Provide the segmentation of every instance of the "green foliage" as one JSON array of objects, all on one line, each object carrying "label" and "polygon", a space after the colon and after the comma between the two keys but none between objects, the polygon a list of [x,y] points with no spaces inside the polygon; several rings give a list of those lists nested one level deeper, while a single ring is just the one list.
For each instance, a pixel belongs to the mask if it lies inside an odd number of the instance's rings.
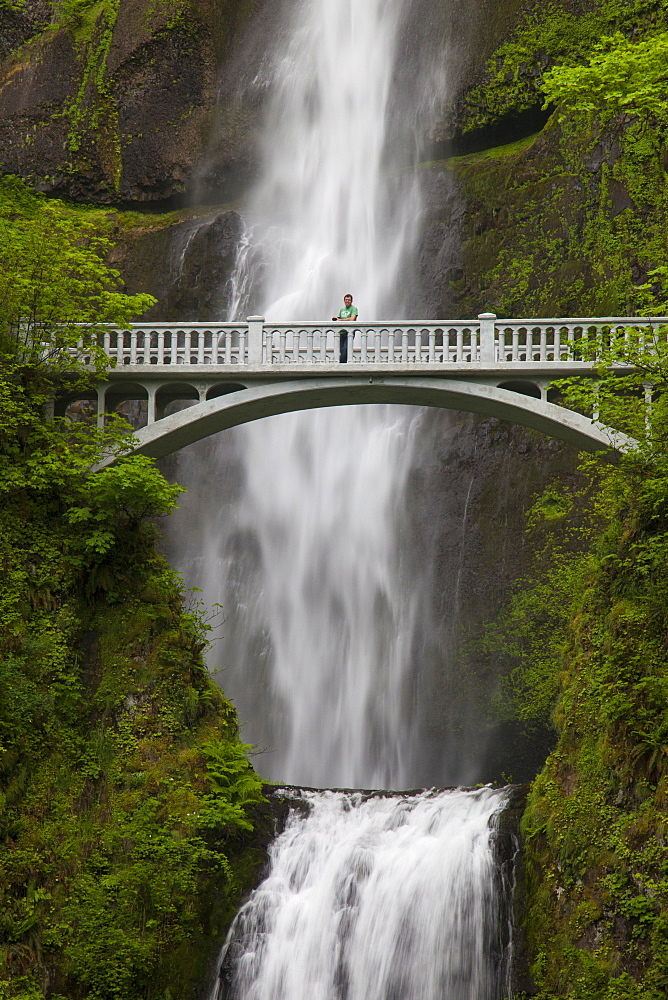
[{"label": "green foliage", "polygon": [[[652,465],[646,482],[653,485],[668,473],[668,324],[659,323],[650,329],[630,326],[621,330],[594,330],[578,345],[581,357],[594,363],[595,379],[568,379],[555,382],[568,406],[596,416],[601,421],[632,436],[638,444],[635,453],[627,458],[627,463]],[[654,502],[661,503],[661,491]],[[647,487],[656,491],[656,485]]]},{"label": "green foliage", "polygon": [[[173,507],[180,489],[167,483],[147,458],[128,456],[129,429],[112,418],[104,429],[44,419],[44,405],[55,391],[84,390],[104,367],[90,339],[103,321],[122,321],[150,301],[146,296],[124,297],[104,259],[110,245],[95,213],[87,220],[56,202],[44,203],[11,179],[0,184],[0,236],[9,266],[0,279],[4,305],[0,365],[0,994],[3,1000],[34,1000],[45,995],[110,1000],[190,996],[224,931],[249,873],[262,858],[245,839],[254,827],[251,813],[262,802],[261,787],[239,738],[234,710],[210,680],[202,659],[208,629],[194,610],[184,610],[181,580],[156,553],[155,520]],[[119,454],[117,464],[92,475],[91,466],[109,449]]]},{"label": "green foliage", "polygon": [[483,127],[505,115],[516,114],[541,104],[544,96],[543,86],[546,78],[552,80],[552,70],[563,65],[577,65],[601,38],[613,35],[638,41],[646,35],[664,31],[668,28],[668,3],[664,0],[601,0],[594,4],[578,5],[579,9],[573,10],[574,5],[554,0],[542,0],[529,6],[513,38],[502,43],[487,62],[485,82],[466,93],[463,106],[464,132]]},{"label": "green foliage", "polygon": [[542,87],[548,104],[558,105],[560,111],[599,112],[610,118],[620,113],[634,114],[664,120],[668,117],[668,99],[666,95],[668,48],[668,33],[661,33],[639,42],[626,39],[622,34],[618,33],[611,37],[605,38],[594,48],[585,65],[555,67],[544,75]]},{"label": "green foliage", "polygon": [[152,305],[155,300],[144,294],[129,296],[119,291],[120,274],[106,263],[111,246],[108,230],[98,215],[87,219],[81,211],[75,212],[56,200],[48,200],[31,195],[17,178],[5,178],[0,183],[0,253],[3,263],[0,279],[0,361],[5,365],[13,363],[28,368],[42,367],[45,375],[61,378],[64,371],[80,370],[82,362],[101,370],[108,362],[95,340],[101,335],[104,323],[125,324]]},{"label": "green foliage", "polygon": [[120,461],[116,464],[86,478],[79,490],[77,499],[81,506],[71,506],[64,513],[66,523],[78,527],[82,533],[79,537],[85,549],[104,555],[114,544],[119,531],[132,530],[150,517],[168,513],[175,506],[180,487],[171,485],[155,473],[153,462],[144,456],[136,456],[130,461]]},{"label": "green foliage", "polygon": [[207,773],[212,789],[211,793],[204,798],[200,818],[200,826],[214,828],[227,825],[252,830],[252,825],[247,818],[248,807],[262,800],[262,784],[248,762],[248,756],[252,749],[248,744],[213,741],[204,745],[202,749],[206,760]]},{"label": "green foliage", "polygon": [[[640,449],[617,465],[602,464],[597,457],[587,460],[588,490],[574,502],[550,489],[534,507],[530,517],[532,534],[541,531],[546,544],[538,548],[535,570],[495,625],[497,632],[520,653],[508,680],[506,706],[518,717],[530,720],[549,709],[560,740],[532,787],[523,824],[528,881],[528,902],[525,920],[535,979],[544,998],[566,997],[570,1000],[657,1000],[667,991],[665,933],[668,918],[668,673],[666,669],[666,636],[668,632],[668,470],[663,443],[652,441],[652,451]],[[575,532],[582,544],[565,552],[561,543]]]},{"label": "green foliage", "polygon": [[[612,102],[593,110],[563,108],[528,147],[509,156],[468,157],[451,163],[469,207],[468,230],[464,235],[462,272],[451,283],[450,297],[461,316],[491,308],[501,316],[612,316],[663,313],[666,304],[665,233],[668,210],[668,175],[665,168],[666,124],[664,118],[634,107],[619,111]],[[567,69],[554,71],[554,80],[587,70],[572,64]],[[652,35],[642,43],[626,46],[652,53]],[[633,83],[622,98],[637,101],[639,91]],[[660,93],[660,67],[655,64],[656,78],[651,86]]]}]

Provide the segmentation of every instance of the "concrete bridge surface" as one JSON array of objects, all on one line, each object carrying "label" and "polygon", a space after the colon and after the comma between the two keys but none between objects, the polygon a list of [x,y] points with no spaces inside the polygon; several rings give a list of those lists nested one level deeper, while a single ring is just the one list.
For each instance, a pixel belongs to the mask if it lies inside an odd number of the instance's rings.
[{"label": "concrete bridge surface", "polygon": [[[137,324],[126,330],[106,330],[102,346],[115,365],[93,393],[100,422],[124,400],[144,400],[148,422],[136,432],[136,452],[160,458],[217,431],[275,414],[320,407],[367,403],[396,403],[442,407],[493,416],[539,430],[583,450],[627,450],[635,443],[623,434],[558,404],[552,385],[556,379],[574,376],[595,378],[594,363],[583,360],[583,345],[597,332],[604,331],[615,337],[665,336],[667,317],[498,320],[492,313],[470,321],[414,321],[343,324],[333,323],[268,324],[259,316],[242,323]],[[341,336],[348,341],[348,362],[340,363]],[[56,402],[56,412],[64,412],[72,397],[64,396]]]}]

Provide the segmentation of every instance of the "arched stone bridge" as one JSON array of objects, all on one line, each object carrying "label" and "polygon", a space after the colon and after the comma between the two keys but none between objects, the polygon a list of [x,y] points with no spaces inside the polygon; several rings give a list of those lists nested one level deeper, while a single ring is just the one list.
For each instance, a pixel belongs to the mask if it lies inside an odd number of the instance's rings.
[{"label": "arched stone bridge", "polygon": [[[668,318],[627,318],[499,320],[491,313],[470,321],[339,324],[268,324],[260,317],[252,317],[245,323],[138,324],[127,330],[110,330],[104,334],[104,349],[116,365],[95,391],[99,422],[122,401],[140,399],[146,402],[147,425],[136,431],[136,452],[159,458],[223,429],[271,415],[319,407],[367,403],[397,403],[442,407],[493,416],[533,428],[584,450],[626,450],[634,443],[625,435],[555,403],[550,387],[555,379],[576,375],[591,377],[593,364],[580,360],[582,341],[601,328],[621,337],[630,326],[652,335],[657,327],[668,324]],[[340,335],[348,337],[348,364],[339,363]],[[64,412],[69,400],[65,396],[56,403],[57,412]],[[192,405],[168,413],[185,400]]]}]

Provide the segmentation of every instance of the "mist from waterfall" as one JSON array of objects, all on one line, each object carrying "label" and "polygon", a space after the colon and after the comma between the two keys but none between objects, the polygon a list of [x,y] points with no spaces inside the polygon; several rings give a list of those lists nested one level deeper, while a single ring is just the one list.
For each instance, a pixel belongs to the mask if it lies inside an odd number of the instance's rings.
[{"label": "mist from waterfall", "polygon": [[[186,533],[172,532],[169,551],[190,582],[202,588],[206,604],[220,603],[224,610],[223,639],[212,649],[211,667],[225,666],[222,683],[239,708],[246,738],[272,751],[261,766],[273,779],[311,786],[407,788],[427,784],[420,760],[415,701],[419,612],[427,579],[402,532],[414,437],[423,418],[416,408],[366,406],[307,412],[266,419],[187,450],[180,459],[176,477],[209,500],[197,505],[198,521]],[[292,28],[274,54],[262,149],[262,173],[247,205],[247,228],[233,281],[232,320],[258,311],[273,321],[328,319],[339,309],[344,292],[352,291],[362,319],[403,316],[420,211],[420,195],[415,173],[408,168],[416,155],[415,124],[443,81],[427,58],[412,73],[411,106],[401,115],[400,87],[408,5],[396,0],[305,0],[294,5]],[[439,773],[440,785],[475,780],[475,764],[459,759]],[[416,75],[425,83],[419,105]]]}]

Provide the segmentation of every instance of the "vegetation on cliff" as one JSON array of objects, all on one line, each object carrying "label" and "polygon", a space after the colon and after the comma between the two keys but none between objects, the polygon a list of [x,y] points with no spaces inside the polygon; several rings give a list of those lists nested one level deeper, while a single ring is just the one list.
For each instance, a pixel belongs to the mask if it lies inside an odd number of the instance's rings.
[{"label": "vegetation on cliff", "polygon": [[658,1000],[668,993],[668,517],[668,362],[667,327],[661,326],[653,338],[632,333],[616,341],[603,334],[581,346],[599,359],[596,381],[561,383],[566,403],[589,412],[599,408],[603,420],[636,436],[637,449],[613,465],[590,457],[583,467],[584,485],[578,497],[551,488],[538,499],[528,520],[537,552],[534,569],[486,638],[511,666],[506,683],[507,703],[513,715],[531,723],[551,717],[558,734],[557,746],[532,786],[523,823],[527,877],[526,910],[521,916],[529,946],[533,977],[543,998],[564,997],[574,1000]]},{"label": "vegetation on cliff", "polygon": [[[202,165],[214,131],[211,124],[221,97],[220,62],[233,36],[254,15],[255,0],[45,0],[0,0],[0,161],[6,171],[22,176],[41,189],[91,201],[111,203],[167,199],[185,190]],[[217,123],[230,173],[249,152],[248,114],[232,108],[226,120]]]},{"label": "vegetation on cliff", "polygon": [[485,79],[465,96],[460,129],[482,129],[542,104],[555,110],[542,132],[529,136],[516,134],[509,123],[509,138],[521,141],[445,162],[452,194],[438,210],[438,222],[458,231],[460,247],[446,272],[426,275],[442,285],[435,303],[438,314],[468,316],[489,308],[504,316],[628,315],[658,307],[661,298],[646,294],[652,273],[664,265],[668,201],[666,145],[668,137],[668,105],[665,99],[665,51],[668,28],[668,3],[662,0],[617,3],[605,0],[595,3],[536,3],[511,40],[500,47],[491,59]]},{"label": "vegetation on cliff", "polygon": [[[542,533],[543,545],[534,576],[517,594],[504,636],[506,644],[520,653],[520,664],[510,676],[510,695],[516,711],[531,721],[551,711],[559,742],[532,786],[523,823],[528,890],[526,912],[522,914],[534,977],[542,997],[567,997],[571,1000],[659,1000],[668,991],[668,758],[666,640],[668,625],[668,507],[668,466],[634,457],[617,468],[589,467],[594,476],[592,515],[585,524],[572,522],[571,528],[584,536],[580,554],[564,556],[563,537],[576,508],[568,498],[548,496],[536,504],[534,532]],[[553,555],[556,575],[549,569]]]},{"label": "vegetation on cliff", "polygon": [[466,92],[462,99],[461,126],[464,133],[485,127],[507,116],[513,116],[544,103],[544,85],[546,77],[555,66],[572,65],[584,61],[596,43],[603,39],[617,35],[633,43],[648,39],[668,29],[668,3],[664,0],[538,0],[525,6],[511,37],[503,41],[488,61],[482,80]]},{"label": "vegetation on cliff", "polygon": [[[561,386],[569,403],[637,436],[638,451],[613,465],[588,460],[579,498],[551,489],[536,502],[529,524],[536,552],[535,569],[491,630],[487,642],[496,643],[509,668],[506,707],[528,723],[551,718],[559,736],[557,746],[533,784],[524,821],[527,892],[524,920],[534,979],[541,997],[577,1000],[658,1000],[668,993],[668,680],[666,640],[668,625],[668,449],[665,438],[668,358],[660,337],[649,346],[632,335],[619,346],[602,338],[588,346],[601,357],[597,383]],[[491,116],[540,94],[556,108],[544,133],[506,150],[465,158],[450,165],[470,196],[477,232],[464,237],[464,273],[450,286],[465,304],[482,292],[484,303],[510,315],[666,314],[665,235],[668,213],[665,148],[668,135],[665,58],[668,3],[600,4],[566,26],[563,12],[540,3],[535,9],[529,53],[507,47],[499,56],[507,60],[486,91]],[[525,72],[534,55],[541,65],[533,74]],[[624,374],[615,365],[621,361],[636,367]],[[651,387],[652,409],[646,410],[647,386]],[[503,91],[507,104],[493,104]]]},{"label": "vegetation on cliff", "polygon": [[[112,419],[104,430],[44,418],[44,407],[56,389],[80,390],[103,363],[90,339],[100,320],[121,320],[150,303],[149,297],[121,295],[116,274],[104,263],[108,240],[97,224],[74,224],[70,208],[30,196],[17,182],[4,182],[0,218],[0,242],[8,269],[0,284],[0,660],[0,997],[36,1000],[40,996],[126,1000],[192,996],[234,910],[248,875],[262,858],[248,840],[262,792],[239,735],[234,709],[210,680],[202,659],[207,630],[195,608],[185,606],[180,581],[156,551],[155,518],[171,510],[178,494],[144,458],[125,457],[128,427]],[[90,463],[109,447],[121,455],[115,466],[91,476]]]}]

